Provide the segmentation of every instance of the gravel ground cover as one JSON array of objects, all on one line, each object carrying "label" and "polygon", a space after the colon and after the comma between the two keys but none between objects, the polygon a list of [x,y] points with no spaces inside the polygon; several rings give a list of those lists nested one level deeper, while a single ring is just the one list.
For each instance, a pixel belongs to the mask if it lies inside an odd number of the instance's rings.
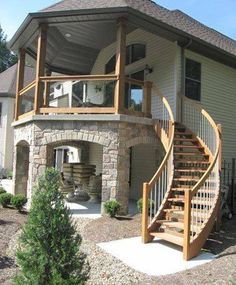
[{"label": "gravel ground cover", "polygon": [[3,285],[11,284],[9,280],[10,280],[17,270],[17,268],[14,261],[14,258],[8,254],[8,250],[9,242],[10,242],[13,237],[13,240],[16,234],[25,222],[27,218],[27,215],[21,214],[19,214],[16,210],[10,209],[0,209],[0,284]]},{"label": "gravel ground cover", "polygon": [[[74,219],[78,230],[83,238],[82,249],[86,254],[91,267],[90,278],[87,283],[89,285],[118,285],[141,284],[139,285],[166,284],[235,284],[236,278],[236,218],[231,221],[225,222],[223,227],[220,233],[212,234],[205,247],[218,255],[217,259],[209,263],[190,270],[171,275],[159,277],[151,277],[145,274],[138,272],[127,266],[117,259],[109,254],[105,252],[96,245],[98,243],[124,238],[138,236],[140,232],[141,219],[140,214],[128,219],[121,218],[117,219],[110,219],[105,217],[95,220],[80,218]],[[14,260],[14,255],[18,237],[20,233],[20,229],[26,220],[27,216],[20,214],[13,210],[5,209],[0,209],[0,285],[11,285],[10,280],[17,270]]]}]

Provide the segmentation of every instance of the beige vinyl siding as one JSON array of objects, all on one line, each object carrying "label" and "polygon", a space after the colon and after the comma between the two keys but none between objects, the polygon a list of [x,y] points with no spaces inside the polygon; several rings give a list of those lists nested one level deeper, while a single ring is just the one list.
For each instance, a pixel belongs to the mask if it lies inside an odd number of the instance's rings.
[{"label": "beige vinyl siding", "polygon": [[137,200],[142,197],[142,191],[143,183],[150,181],[157,169],[161,162],[162,158],[161,148],[156,144],[142,144],[132,147],[131,162],[131,180],[130,195],[130,199]]},{"label": "beige vinyl siding", "polygon": [[14,138],[13,129],[11,126],[14,116],[14,98],[10,98],[4,97],[6,98],[0,98],[0,102],[2,103],[2,115],[0,129],[0,168],[4,168],[10,170],[12,169],[13,163],[13,152]]},{"label": "beige vinyl siding", "polygon": [[198,61],[202,64],[201,85],[201,103],[206,109],[217,123],[222,124],[223,136],[223,159],[229,160],[233,157],[236,158],[236,69],[229,67],[212,60],[205,57],[189,51],[185,51],[185,57]]},{"label": "beige vinyl siding", "polygon": [[[140,60],[130,65],[126,66],[126,74],[133,73],[144,69],[147,63],[153,69],[153,73],[150,74],[144,79],[152,81],[159,86],[159,87],[168,100],[175,114],[176,104],[176,84],[177,80],[176,75],[176,59],[178,48],[176,43],[171,42],[146,31],[140,29],[136,29],[136,30],[127,35],[127,45],[134,43],[142,43],[146,44],[146,58]],[[96,61],[92,70],[92,74],[104,74],[105,70],[105,65],[109,60],[116,52],[116,43],[114,43],[100,51]],[[153,93],[152,100],[152,112],[154,119],[156,115],[157,105],[156,97]]]},{"label": "beige vinyl siding", "polygon": [[103,172],[102,171],[103,153],[103,147],[101,145],[94,143],[90,143],[89,146],[89,164],[97,165],[96,166],[96,175],[98,175]]}]

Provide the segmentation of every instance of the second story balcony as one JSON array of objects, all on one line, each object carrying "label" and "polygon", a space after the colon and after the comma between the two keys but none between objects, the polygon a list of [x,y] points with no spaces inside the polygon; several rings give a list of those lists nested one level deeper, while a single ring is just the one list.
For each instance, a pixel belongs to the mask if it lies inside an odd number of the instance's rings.
[{"label": "second story balcony", "polygon": [[[96,20],[96,15],[93,15],[93,21],[75,22],[66,21],[62,24],[50,23],[49,19],[43,23],[42,22],[35,24],[37,28],[32,38],[27,39],[27,44],[23,45],[17,39],[12,46],[19,51],[18,74],[15,119],[17,121],[32,115],[81,114],[122,114],[141,117],[151,117],[151,97],[152,83],[145,78],[145,45],[137,43],[127,46],[126,41],[126,35],[137,28],[122,15],[114,19],[111,14],[107,20]],[[24,87],[24,67],[27,61],[35,68],[35,80],[28,85]],[[142,60],[144,66],[142,70],[127,71],[127,64]],[[103,58],[104,49],[108,46],[115,52],[109,60]],[[102,68],[95,68],[99,62]],[[29,36],[26,28],[24,36]]]}]

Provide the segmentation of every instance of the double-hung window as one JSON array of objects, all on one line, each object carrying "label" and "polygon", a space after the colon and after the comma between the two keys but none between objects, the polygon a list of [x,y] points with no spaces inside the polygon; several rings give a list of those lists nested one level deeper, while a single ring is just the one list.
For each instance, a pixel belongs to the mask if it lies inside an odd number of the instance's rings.
[{"label": "double-hung window", "polygon": [[190,59],[186,59],[185,70],[185,96],[191,99],[199,101],[201,100],[201,63],[199,63],[195,61]]}]

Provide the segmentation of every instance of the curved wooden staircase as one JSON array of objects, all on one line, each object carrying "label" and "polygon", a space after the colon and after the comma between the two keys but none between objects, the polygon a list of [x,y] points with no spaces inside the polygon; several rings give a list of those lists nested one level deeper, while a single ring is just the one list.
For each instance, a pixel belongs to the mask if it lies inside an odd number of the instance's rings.
[{"label": "curved wooden staircase", "polygon": [[211,117],[200,105],[187,98],[182,98],[182,123],[175,123],[171,109],[167,101],[161,94],[159,90],[154,85],[154,90],[158,96],[158,111],[159,117],[155,129],[166,151],[165,156],[159,168],[149,183],[144,183],[143,190],[142,238],[144,243],[152,241],[154,236],[183,247],[183,256],[186,261],[199,254],[212,229],[217,217],[219,211],[220,195],[221,144],[220,131],[220,126],[217,126]]}]

